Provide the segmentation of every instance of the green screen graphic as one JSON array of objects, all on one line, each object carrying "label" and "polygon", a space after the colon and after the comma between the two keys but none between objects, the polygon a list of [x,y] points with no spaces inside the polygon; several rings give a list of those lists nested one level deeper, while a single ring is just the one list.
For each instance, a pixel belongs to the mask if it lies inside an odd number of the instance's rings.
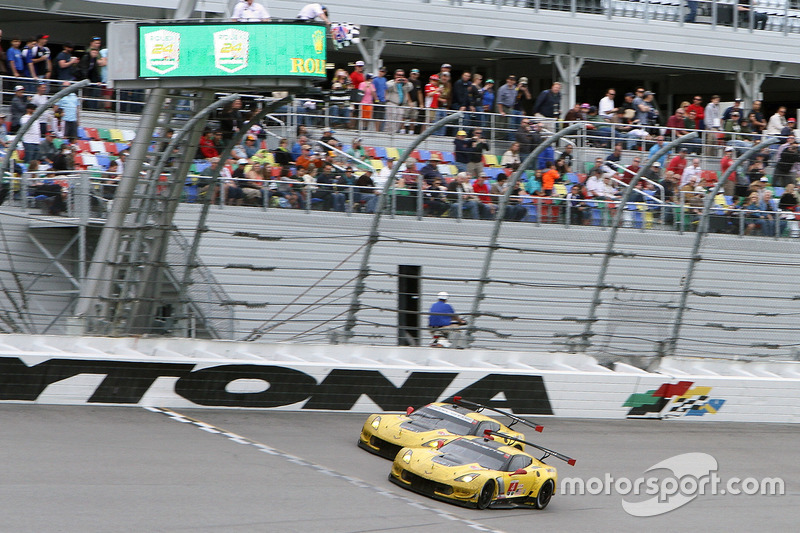
[{"label": "green screen graphic", "polygon": [[324,77],[326,57],[326,31],[323,26],[304,24],[289,24],[230,23],[226,24],[199,24],[139,25],[139,78],[173,77],[262,76],[285,76]]}]

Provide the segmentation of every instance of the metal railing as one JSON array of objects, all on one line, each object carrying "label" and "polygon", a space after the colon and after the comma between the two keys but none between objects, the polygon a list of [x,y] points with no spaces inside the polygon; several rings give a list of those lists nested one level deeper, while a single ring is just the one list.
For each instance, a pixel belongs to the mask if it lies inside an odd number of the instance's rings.
[{"label": "metal railing", "polygon": [[465,1],[471,5],[480,4],[496,8],[522,8],[537,11],[560,11],[575,14],[588,14],[602,16],[610,20],[616,18],[639,19],[645,22],[658,21],[674,22],[678,24],[709,25],[713,30],[718,26],[725,26],[752,31],[756,29],[780,32],[784,34],[800,32],[800,7],[796,0],[756,0],[752,1],[753,9],[745,11],[738,11],[738,3],[734,0],[447,0],[454,5],[462,5]]}]

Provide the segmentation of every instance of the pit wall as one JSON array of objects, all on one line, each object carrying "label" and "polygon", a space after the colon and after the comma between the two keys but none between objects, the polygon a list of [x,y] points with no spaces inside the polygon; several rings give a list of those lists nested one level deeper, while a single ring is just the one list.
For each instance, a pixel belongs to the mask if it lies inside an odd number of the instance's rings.
[{"label": "pit wall", "polygon": [[648,418],[662,420],[800,423],[800,365],[792,362],[761,363],[715,362],[698,369],[697,361],[670,360],[670,372],[647,372],[621,364],[612,371],[581,355],[353,346],[262,345],[221,341],[163,340],[12,336],[0,340],[0,402],[70,405],[122,405],[176,408],[226,408],[370,412],[399,411],[456,396],[533,417],[596,418],[603,419]]}]

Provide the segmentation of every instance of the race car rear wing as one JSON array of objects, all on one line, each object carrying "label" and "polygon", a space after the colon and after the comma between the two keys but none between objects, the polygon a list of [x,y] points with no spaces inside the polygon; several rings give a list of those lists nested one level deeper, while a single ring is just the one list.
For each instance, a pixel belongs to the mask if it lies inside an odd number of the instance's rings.
[{"label": "race car rear wing", "polygon": [[530,442],[519,439],[507,434],[487,429],[484,432],[484,439],[494,440],[492,436],[497,436],[509,440],[522,443],[528,446],[538,449],[544,453],[540,460],[542,462],[548,457],[552,456],[562,460],[573,466],[576,464],[576,460],[558,452],[546,448]]},{"label": "race car rear wing", "polygon": [[476,411],[477,412],[484,410],[489,410],[505,416],[511,419],[512,423],[506,424],[509,428],[513,427],[517,422],[532,428],[538,432],[542,432],[544,428],[543,426],[526,420],[506,411],[469,401],[465,400],[460,396],[453,396],[454,403],[455,403]]}]

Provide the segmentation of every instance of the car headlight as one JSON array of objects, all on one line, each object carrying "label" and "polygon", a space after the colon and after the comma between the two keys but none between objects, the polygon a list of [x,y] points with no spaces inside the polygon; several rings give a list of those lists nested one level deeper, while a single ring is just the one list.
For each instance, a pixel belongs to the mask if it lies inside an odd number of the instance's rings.
[{"label": "car headlight", "polygon": [[374,418],[371,424],[371,427],[376,430],[378,429],[380,424],[381,418],[382,417],[378,416]]},{"label": "car headlight", "polygon": [[471,473],[469,474],[463,475],[455,479],[455,481],[460,482],[468,483],[472,481],[480,475],[476,473]]},{"label": "car headlight", "polygon": [[407,464],[409,464],[413,453],[411,450],[409,450],[405,452],[405,453],[402,457],[403,462],[404,462]]},{"label": "car headlight", "polygon": [[423,447],[437,448],[441,447],[441,446],[445,441],[444,439],[438,438],[440,439],[435,439],[427,442],[423,444]]}]

